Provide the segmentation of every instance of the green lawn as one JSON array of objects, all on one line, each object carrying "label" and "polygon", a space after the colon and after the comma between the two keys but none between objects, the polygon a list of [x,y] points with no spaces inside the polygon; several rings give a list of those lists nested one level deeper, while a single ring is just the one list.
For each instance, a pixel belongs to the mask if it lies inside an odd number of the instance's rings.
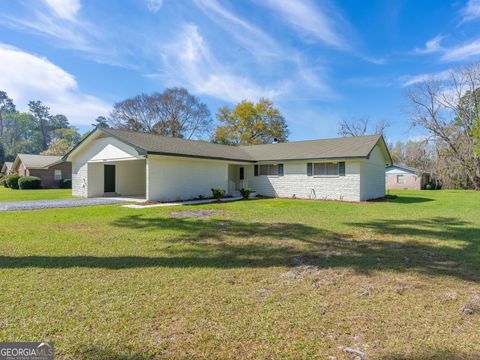
[{"label": "green lawn", "polygon": [[29,190],[14,190],[0,186],[0,202],[20,201],[37,200],[46,200],[65,199],[72,198],[71,189],[51,189]]},{"label": "green lawn", "polygon": [[[480,352],[480,256],[480,193],[465,191],[398,191],[399,198],[383,202],[360,204],[271,199],[195,206],[143,209],[139,210],[110,206],[0,213],[0,341],[54,341],[58,359],[268,358],[318,359],[354,359],[342,350],[347,347],[364,351],[369,359],[478,359]],[[473,308],[473,315],[459,312],[464,305]]]}]

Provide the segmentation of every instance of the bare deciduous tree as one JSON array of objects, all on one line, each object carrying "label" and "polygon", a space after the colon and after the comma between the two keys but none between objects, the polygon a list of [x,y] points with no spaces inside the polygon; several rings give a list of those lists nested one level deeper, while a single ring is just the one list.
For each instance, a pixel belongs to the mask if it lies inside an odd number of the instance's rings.
[{"label": "bare deciduous tree", "polygon": [[480,191],[480,160],[479,155],[476,151],[478,144],[478,138],[475,133],[476,126],[478,126],[480,109],[480,64],[475,64],[451,71],[448,79],[443,81],[432,79],[414,85],[407,90],[407,96],[409,103],[409,112],[413,125],[426,129],[431,135],[437,149],[438,158],[450,165],[444,166],[445,171],[455,171],[463,173],[455,175],[456,179],[463,176],[468,182],[464,187],[471,187]]},{"label": "bare deciduous tree", "polygon": [[150,95],[144,94],[138,95],[115,104],[114,108],[109,117],[108,121],[112,127],[152,133],[165,136],[180,137],[189,139],[193,137],[199,137],[209,131],[212,121],[208,107],[197,98],[193,96],[184,88],[170,88],[161,93],[154,93]]},{"label": "bare deciduous tree", "polygon": [[363,136],[371,134],[377,134],[384,135],[385,130],[390,126],[387,120],[380,120],[375,124],[373,129],[369,126],[370,120],[366,117],[362,118],[354,119],[343,119],[340,123],[339,127],[338,134],[344,137],[352,137]]}]

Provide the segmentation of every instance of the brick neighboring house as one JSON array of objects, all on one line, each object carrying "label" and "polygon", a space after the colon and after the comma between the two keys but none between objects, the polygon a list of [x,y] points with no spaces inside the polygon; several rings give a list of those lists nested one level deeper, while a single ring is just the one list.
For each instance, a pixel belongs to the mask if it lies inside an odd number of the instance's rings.
[{"label": "brick neighboring house", "polygon": [[16,172],[21,176],[35,176],[41,179],[42,187],[47,188],[57,187],[59,182],[64,179],[71,179],[72,171],[71,163],[63,160],[61,156],[34,155],[30,154],[18,154],[12,166],[12,172]]},{"label": "brick neighboring house", "polygon": [[420,190],[425,189],[426,184],[430,183],[430,174],[424,171],[417,169],[404,166],[397,165],[393,165],[386,168],[386,185],[387,189],[405,189]]},{"label": "brick neighboring house", "polygon": [[0,172],[2,175],[6,177],[7,176],[11,173],[11,169],[12,169],[13,162],[5,162],[2,167]]}]

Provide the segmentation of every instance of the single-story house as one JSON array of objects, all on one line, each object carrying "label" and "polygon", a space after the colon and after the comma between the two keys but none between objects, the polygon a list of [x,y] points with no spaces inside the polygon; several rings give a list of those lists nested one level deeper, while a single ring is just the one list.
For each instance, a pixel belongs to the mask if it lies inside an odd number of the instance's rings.
[{"label": "single-story house", "polygon": [[88,197],[111,196],[141,197],[146,200],[163,201],[185,200],[203,196],[211,196],[211,188],[221,188],[236,196],[241,188],[251,188],[259,195],[277,197],[290,197],[310,199],[331,199],[349,201],[361,201],[385,197],[385,167],[393,164],[382,135],[292,142],[246,146],[229,146],[200,141],[182,139],[108,128],[96,128],[63,158],[72,163],[72,192],[74,196]]},{"label": "single-story house", "polygon": [[12,166],[12,172],[16,172],[21,176],[34,176],[40,178],[43,187],[46,188],[56,187],[61,180],[66,179],[71,179],[72,173],[72,168],[71,163],[64,160],[62,156],[33,155],[34,154],[17,154]]},{"label": "single-story house", "polygon": [[4,164],[2,166],[0,173],[1,174],[6,177],[7,176],[11,173],[11,169],[12,169],[13,162],[4,162]]},{"label": "single-story house", "polygon": [[425,189],[426,184],[430,183],[430,173],[417,169],[409,167],[398,165],[392,165],[386,168],[386,185],[387,189],[405,189],[420,190]]}]

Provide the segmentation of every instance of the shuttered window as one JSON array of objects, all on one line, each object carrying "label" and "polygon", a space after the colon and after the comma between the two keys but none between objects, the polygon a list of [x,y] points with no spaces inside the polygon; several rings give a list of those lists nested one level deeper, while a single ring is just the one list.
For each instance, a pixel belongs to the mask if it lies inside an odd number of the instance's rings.
[{"label": "shuttered window", "polygon": [[316,176],[339,176],[339,163],[326,162],[324,163],[314,163],[313,166],[313,175]]},{"label": "shuttered window", "polygon": [[283,168],[283,164],[261,164],[263,165],[258,165],[258,174],[262,176],[283,176],[284,171]]}]

